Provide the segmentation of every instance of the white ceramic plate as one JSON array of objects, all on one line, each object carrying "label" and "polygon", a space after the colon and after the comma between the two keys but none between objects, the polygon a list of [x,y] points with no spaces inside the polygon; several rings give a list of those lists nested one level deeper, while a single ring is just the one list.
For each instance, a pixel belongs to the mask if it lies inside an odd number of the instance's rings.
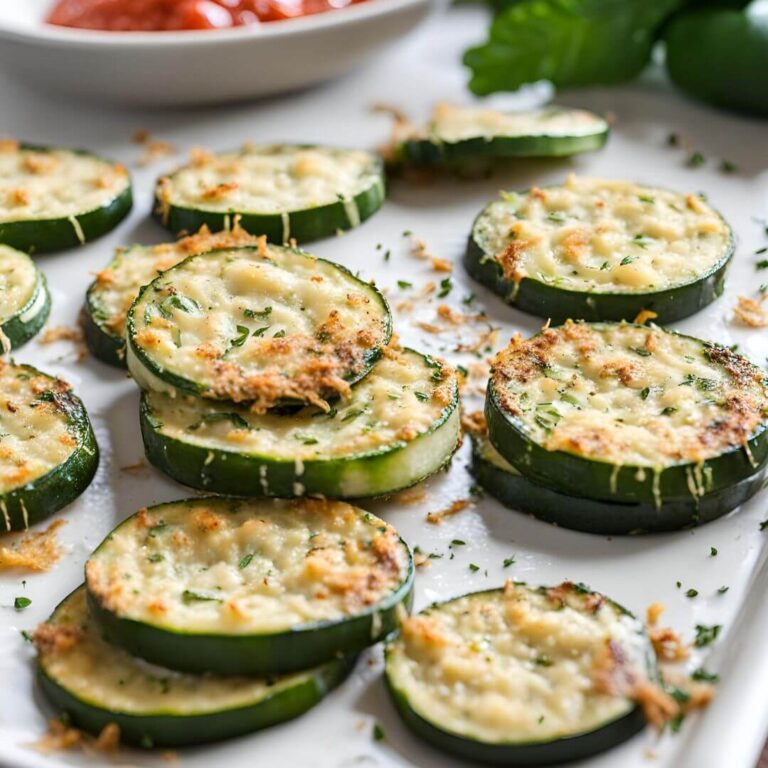
[{"label": "white ceramic plate", "polygon": [[[697,530],[656,536],[612,539],[561,530],[508,511],[489,498],[437,526],[425,522],[426,514],[468,494],[467,445],[447,473],[432,480],[421,503],[370,505],[397,527],[412,546],[445,555],[417,574],[416,605],[501,583],[507,577],[552,585],[568,577],[592,585],[641,615],[655,600],[666,604],[665,620],[691,641],[696,623],[725,627],[716,645],[693,654],[688,669],[704,664],[722,675],[716,700],[707,712],[688,721],[678,735],[659,738],[649,729],[621,747],[579,765],[584,768],[753,768],[768,725],[768,600],[767,534],[758,526],[768,515],[766,492],[732,515]],[[424,239],[433,254],[459,262],[474,214],[501,189],[559,182],[567,172],[634,178],[650,184],[706,193],[735,227],[740,243],[723,298],[677,328],[727,344],[739,343],[743,352],[762,365],[768,354],[768,332],[735,326],[729,317],[738,294],[753,295],[768,274],[755,271],[753,252],[768,241],[755,217],[768,214],[768,151],[763,123],[709,110],[650,82],[623,88],[584,91],[570,96],[567,103],[616,113],[616,128],[605,151],[569,161],[527,162],[493,178],[415,186],[394,183],[384,208],[357,230],[312,246],[317,255],[338,260],[389,289],[393,303],[402,296],[396,280],[410,280],[416,288],[443,277],[409,255],[406,229]],[[52,325],[74,325],[91,272],[105,265],[116,244],[160,241],[165,233],[148,218],[153,178],[180,160],[178,156],[139,170],[134,165],[142,150],[129,142],[134,130],[145,128],[185,150],[193,146],[232,147],[246,139],[315,141],[365,147],[378,144],[387,134],[386,120],[368,111],[372,101],[385,101],[422,116],[434,100],[467,98],[458,53],[485,33],[485,14],[479,6],[454,8],[370,67],[325,88],[265,104],[168,113],[110,111],[88,106],[73,110],[29,92],[0,75],[0,133],[41,141],[88,146],[131,165],[135,177],[136,209],[114,234],[85,248],[39,259],[53,292]],[[89,491],[60,516],[69,522],[60,531],[66,555],[50,574],[0,574],[0,764],[12,768],[61,768],[65,766],[169,766],[160,755],[125,750],[114,761],[67,753],[44,757],[25,746],[39,738],[51,713],[33,683],[32,650],[19,633],[47,617],[56,603],[81,581],[84,560],[110,529],[141,506],[190,494],[151,469],[123,471],[142,457],[137,415],[138,391],[125,375],[92,359],[76,363],[69,343],[41,346],[34,340],[15,357],[65,377],[85,399],[102,449],[102,467]],[[345,684],[305,717],[266,732],[180,753],[180,768],[294,768],[467,768],[413,739],[401,724],[385,693],[377,648]],[[463,311],[462,296],[476,292],[475,307],[486,309],[504,344],[512,332],[533,333],[540,321],[513,310],[471,282],[457,263],[452,293],[440,300]],[[437,301],[420,301],[413,313],[397,313],[396,327],[405,344],[467,363],[473,358],[452,353],[457,331],[438,337],[417,329],[413,320],[433,322]],[[669,148],[665,140],[673,130],[708,157],[706,165],[693,171],[685,166],[687,151]],[[740,172],[728,176],[717,171],[721,157],[739,164]],[[10,607],[19,594],[33,599],[23,614]],[[448,545],[455,538],[468,542],[450,560]],[[386,739],[373,741],[373,723],[382,726]],[[514,553],[517,563],[505,569],[502,561]],[[684,597],[688,588],[700,590],[695,600]]]},{"label": "white ceramic plate", "polygon": [[123,104],[161,105],[208,104],[269,95],[316,84],[351,71],[418,25],[441,0],[368,0],[350,7],[313,16],[222,30],[139,33],[115,33],[70,29],[42,23],[54,0],[0,0],[0,66],[27,82],[63,94]]}]

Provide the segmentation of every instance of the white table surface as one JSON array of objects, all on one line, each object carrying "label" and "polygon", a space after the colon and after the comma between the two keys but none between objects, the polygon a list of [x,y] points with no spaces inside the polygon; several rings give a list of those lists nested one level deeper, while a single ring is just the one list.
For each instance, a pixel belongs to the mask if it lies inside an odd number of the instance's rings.
[{"label": "white table surface", "polygon": [[[725,625],[718,644],[692,656],[690,670],[704,663],[722,675],[716,701],[703,716],[690,718],[678,736],[659,738],[650,730],[611,752],[581,764],[592,768],[656,766],[667,768],[753,768],[768,725],[768,654],[763,650],[768,629],[766,538],[758,523],[767,516],[765,492],[732,516],[691,532],[611,540],[557,529],[506,510],[488,498],[438,526],[426,524],[424,515],[468,494],[466,444],[447,473],[429,482],[427,499],[416,505],[370,504],[370,508],[393,522],[411,545],[443,554],[454,537],[469,542],[451,559],[435,560],[417,575],[417,606],[469,590],[500,584],[505,577],[552,584],[567,578],[588,583],[642,615],[652,601],[668,606],[664,619],[691,640],[695,623]],[[762,226],[752,218],[768,215],[768,145],[764,123],[712,111],[668,90],[657,76],[647,76],[639,85],[567,94],[566,103],[615,113],[617,120],[609,146],[602,152],[563,162],[525,162],[485,180],[445,180],[424,187],[393,183],[386,207],[357,231],[312,247],[318,255],[336,259],[398,293],[397,278],[420,284],[440,277],[409,255],[404,229],[424,239],[433,254],[459,262],[473,215],[499,190],[560,181],[567,172],[632,178],[685,191],[705,191],[733,225],[740,241],[724,298],[678,328],[739,348],[762,365],[768,353],[768,331],[739,328],[730,318],[737,294],[752,295],[760,281],[752,253],[766,241]],[[480,7],[462,7],[434,20],[365,69],[322,88],[269,101],[196,111],[124,112],[68,102],[65,95],[43,96],[0,76],[0,133],[35,141],[85,146],[126,162],[134,172],[136,208],[114,233],[83,249],[39,258],[54,296],[51,325],[74,325],[91,272],[104,265],[117,244],[161,242],[165,233],[148,218],[152,180],[183,155],[140,168],[135,165],[142,150],[130,142],[134,131],[146,128],[184,153],[194,145],[225,149],[245,141],[311,141],[363,146],[377,146],[388,134],[387,120],[367,109],[375,100],[393,103],[422,118],[434,101],[468,99],[459,54],[466,45],[483,38],[485,13]],[[15,356],[69,380],[90,411],[102,452],[100,471],[90,489],[61,516],[69,523],[60,531],[66,557],[47,575],[0,575],[0,763],[11,767],[99,764],[77,753],[41,757],[26,745],[40,737],[50,713],[33,684],[30,646],[22,641],[20,630],[33,628],[81,579],[84,559],[114,525],[143,505],[192,495],[151,469],[129,474],[120,469],[142,458],[137,416],[138,392],[124,374],[92,359],[77,363],[71,343],[43,346],[34,340]],[[239,767],[263,764],[325,768],[460,765],[413,739],[399,722],[382,685],[379,651],[373,651],[346,684],[303,718],[260,734],[181,753],[184,768]],[[445,301],[461,309],[460,297],[473,290],[504,342],[515,329],[530,333],[540,325],[471,283],[458,263],[454,273],[455,290]],[[436,302],[422,302],[413,314],[396,316],[396,327],[407,344],[467,363],[450,352],[456,338],[431,336],[411,327],[411,319],[433,320]],[[668,132],[676,131],[709,159],[705,166],[694,171],[685,166],[686,152],[665,146]],[[125,750],[111,764],[165,766],[160,756]],[[737,163],[741,172],[726,176],[717,169],[720,157]],[[30,596],[33,605],[20,614],[11,607],[16,595]],[[374,743],[373,722],[380,723],[387,737]],[[530,104],[535,93],[505,102],[516,105]],[[504,570],[502,560],[515,553],[517,564]],[[378,244],[392,251],[391,261],[384,263]],[[689,586],[700,590],[696,600],[683,596]],[[471,574],[469,562],[482,566]]]}]

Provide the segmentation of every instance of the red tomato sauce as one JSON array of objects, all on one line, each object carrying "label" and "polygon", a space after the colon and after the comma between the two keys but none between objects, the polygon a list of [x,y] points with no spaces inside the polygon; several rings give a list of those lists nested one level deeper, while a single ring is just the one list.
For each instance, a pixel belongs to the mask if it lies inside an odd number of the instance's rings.
[{"label": "red tomato sauce", "polygon": [[108,31],[163,31],[220,29],[262,22],[268,22],[320,13],[345,7],[364,0],[58,0],[46,19],[47,23],[61,26]]}]

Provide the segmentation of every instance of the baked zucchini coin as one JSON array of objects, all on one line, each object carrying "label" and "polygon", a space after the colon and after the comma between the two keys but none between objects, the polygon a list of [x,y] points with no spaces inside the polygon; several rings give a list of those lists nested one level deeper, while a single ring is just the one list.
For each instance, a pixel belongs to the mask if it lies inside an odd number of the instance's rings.
[{"label": "baked zucchini coin", "polygon": [[726,269],[735,249],[731,228],[700,195],[687,195],[625,181],[569,177],[564,185],[507,193],[486,207],[475,220],[466,253],[465,266],[470,275],[520,310],[560,323],[566,320],[633,320],[643,309],[655,312],[659,323],[671,322],[692,315],[716,299],[723,291]]},{"label": "baked zucchini coin", "polygon": [[460,431],[457,381],[454,371],[442,363],[409,350],[387,349],[370,374],[352,389],[348,399],[337,402],[328,413],[311,405],[294,414],[256,414],[248,409],[187,396],[174,398],[158,392],[144,392],[141,404],[141,426],[146,455],[152,464],[184,485],[220,493],[244,496],[317,496],[349,498],[389,494],[419,482],[446,465],[458,444]]},{"label": "baked zucchini coin", "polygon": [[637,702],[656,686],[655,656],[642,623],[618,605],[582,585],[565,583],[553,588],[535,588],[509,581],[504,588],[470,594],[434,605],[403,621],[399,635],[386,648],[386,682],[399,713],[412,731],[440,749],[469,760],[509,766],[536,766],[554,764],[589,757],[627,740],[645,726],[644,716]]},{"label": "baked zucchini coin", "polygon": [[567,494],[532,481],[524,476],[500,455],[486,437],[472,435],[472,475],[484,491],[507,507],[568,529],[603,535],[641,534],[677,530],[700,525],[718,518],[734,510],[758,492],[765,484],[765,470],[761,471],[731,486],[697,497],[667,500],[659,507],[652,503],[623,503],[596,500]]},{"label": "baked zucchini coin", "polygon": [[163,225],[174,233],[193,232],[205,224],[213,230],[228,229],[235,216],[240,217],[242,226],[255,235],[266,235],[271,242],[286,244],[290,241],[304,243],[333,235],[340,231],[357,227],[381,207],[385,196],[383,165],[378,157],[368,152],[307,145],[247,145],[238,152],[215,154],[200,151],[194,152],[191,163],[158,180],[156,188],[156,214]]},{"label": "baked zucchini coin", "polygon": [[236,225],[231,231],[211,234],[207,228],[202,228],[198,233],[175,242],[151,246],[136,245],[118,249],[114,258],[107,267],[97,273],[87,292],[84,309],[84,330],[86,343],[93,354],[105,363],[125,368],[125,324],[127,313],[141,288],[163,272],[191,255],[222,248],[257,244],[259,240]]},{"label": "baked zucchini coin", "polygon": [[7,140],[0,142],[0,243],[31,253],[60,250],[84,244],[112,230],[128,213],[132,205],[132,193],[130,177],[124,166],[110,162],[84,151],[59,148],[38,147]]},{"label": "baked zucchini coin", "polygon": [[100,628],[89,612],[84,587],[79,587],[56,608],[50,619],[36,630],[33,638],[38,651],[38,677],[43,693],[58,712],[66,713],[74,725],[96,735],[113,722],[120,728],[120,742],[143,747],[176,747],[211,742],[252,732],[296,717],[314,706],[347,676],[349,661],[337,659],[318,667],[290,675],[261,678],[182,674],[138,660],[103,639]]},{"label": "baked zucchini coin", "polygon": [[373,285],[362,281],[340,266],[295,249],[263,244],[259,246],[220,250],[190,258],[171,268],[142,289],[127,315],[127,365],[140,387],[175,394],[177,390],[210,399],[249,403],[257,412],[286,402],[313,403],[327,408],[326,399],[349,393],[350,385],[365,377],[391,336],[391,316],[385,299]]},{"label": "baked zucchini coin", "polygon": [[377,643],[395,628],[397,615],[409,601],[413,583],[413,565],[409,550],[390,525],[368,513],[343,503],[317,500],[245,500],[218,496],[168,503],[142,510],[112,531],[86,564],[86,582],[92,609],[109,639],[132,653],[153,663],[189,672],[266,675],[305,669]]},{"label": "baked zucchini coin", "polygon": [[554,157],[567,156],[599,149],[605,144],[609,133],[609,125],[603,118],[591,112],[551,105],[540,109],[517,112],[501,112],[486,108],[464,107],[447,103],[437,104],[427,128],[414,131],[398,146],[398,155],[406,162],[418,165],[438,165],[458,163],[483,158],[526,157]]},{"label": "baked zucchini coin", "polygon": [[90,484],[98,464],[98,447],[83,403],[72,393],[68,384],[26,365],[19,365],[0,359],[0,512],[0,532],[25,530],[61,509],[78,497]]},{"label": "baked zucchini coin", "polygon": [[49,314],[50,308],[50,297],[44,275],[27,255],[7,246],[0,245],[0,351],[5,352],[18,348],[34,336],[43,326]]},{"label": "baked zucchini coin", "polygon": [[568,323],[562,327],[546,328],[528,341],[516,336],[494,361],[486,402],[486,415],[490,439],[496,449],[527,478],[573,495],[615,502],[647,502],[660,508],[671,499],[698,499],[736,485],[763,467],[768,456],[768,379],[765,372],[728,348],[652,326]]}]

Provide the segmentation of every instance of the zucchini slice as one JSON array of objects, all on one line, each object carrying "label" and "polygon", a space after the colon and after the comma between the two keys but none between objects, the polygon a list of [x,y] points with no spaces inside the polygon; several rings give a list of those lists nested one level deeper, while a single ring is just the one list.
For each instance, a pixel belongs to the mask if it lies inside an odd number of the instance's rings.
[{"label": "zucchini slice", "polygon": [[198,233],[175,242],[151,246],[134,245],[126,249],[118,249],[114,258],[107,267],[99,272],[87,291],[84,309],[84,323],[85,339],[91,352],[102,361],[118,367],[125,367],[125,323],[127,314],[140,289],[160,274],[189,256],[218,249],[258,244],[259,240],[236,225],[231,231],[211,234],[205,226]]},{"label": "zucchini slice", "polygon": [[656,327],[631,324],[597,324],[571,323],[555,328],[546,328],[528,341],[516,336],[494,361],[486,403],[489,437],[495,448],[527,478],[573,495],[616,502],[649,502],[660,508],[671,499],[697,499],[730,487],[755,474],[768,460],[768,379],[765,372],[728,348]]},{"label": "zucchini slice", "polygon": [[342,498],[368,497],[392,493],[414,484],[439,470],[450,458],[458,444],[460,432],[457,377],[451,367],[413,351],[387,348],[368,376],[351,390],[349,399],[337,403],[328,413],[311,405],[294,414],[256,414],[248,409],[190,397],[171,397],[161,393],[145,392],[141,404],[141,426],[146,455],[152,464],[181,483],[198,489],[243,496],[320,496]]},{"label": "zucchini slice", "polygon": [[93,554],[86,566],[86,580],[91,609],[111,641],[151,662],[182,671],[200,673],[266,675],[304,669],[362,649],[381,640],[396,627],[396,616],[409,602],[413,586],[413,565],[409,549],[390,525],[368,513],[344,503],[321,500],[249,500],[221,497],[207,497],[163,504],[140,511],[115,529]]},{"label": "zucchini slice", "polygon": [[383,165],[378,157],[368,152],[307,145],[249,145],[239,151],[214,155],[199,151],[194,154],[191,163],[158,180],[156,188],[156,214],[160,222],[173,233],[194,232],[204,224],[215,231],[229,228],[236,216],[247,231],[267,237],[271,242],[286,244],[290,241],[303,243],[335,235],[338,231],[352,229],[371,216],[381,207],[385,197]]},{"label": "zucchini slice", "polygon": [[348,394],[350,385],[365,377],[391,336],[391,316],[385,299],[373,285],[357,278],[343,267],[295,249],[269,245],[262,241],[261,246],[226,249],[188,258],[143,287],[127,316],[127,364],[140,387],[176,394],[177,390],[211,399],[250,403],[256,412],[288,402],[311,403],[327,408],[326,398]]},{"label": "zucchini slice", "polygon": [[99,455],[94,435],[83,404],[72,392],[68,384],[26,365],[18,365],[0,359],[0,484],[0,532],[24,530],[50,516],[76,499],[89,485],[96,471]]},{"label": "zucchini slice", "polygon": [[442,102],[436,106],[431,119],[425,129],[415,131],[399,145],[398,154],[406,162],[417,165],[442,165],[480,158],[529,157],[562,157],[599,149],[606,143],[610,127],[603,118],[591,112],[554,106],[529,111],[506,113],[485,108],[465,107]]},{"label": "zucchini slice", "polygon": [[709,522],[731,512],[754,495],[765,485],[766,475],[764,470],[729,487],[695,498],[667,500],[659,507],[648,503],[622,503],[596,500],[567,494],[532,481],[525,477],[499,454],[487,438],[473,435],[472,472],[478,484],[488,493],[505,506],[567,529],[602,535],[616,535],[652,533],[689,528]]},{"label": "zucchini slice", "polygon": [[509,766],[540,766],[586,758],[629,739],[645,726],[644,714],[636,702],[657,680],[655,656],[642,623],[620,606],[580,584],[565,583],[553,588],[535,588],[509,581],[504,588],[470,594],[437,604],[403,621],[399,635],[386,648],[386,681],[397,709],[411,730],[437,747],[465,759]]},{"label": "zucchini slice", "polygon": [[465,256],[465,266],[470,275],[520,310],[561,323],[570,318],[598,321],[632,320],[643,310],[655,311],[659,324],[686,318],[711,303],[723,292],[726,270],[735,249],[731,228],[707,202],[697,195],[686,195],[625,181],[569,177],[564,185],[502,194],[502,198],[488,205],[475,220]]},{"label": "zucchini slice", "polygon": [[29,253],[52,251],[78,246],[97,238],[111,230],[127,215],[132,205],[132,191],[129,173],[123,165],[112,163],[85,151],[34,146],[3,140],[0,144],[0,242]]},{"label": "zucchini slice", "polygon": [[81,586],[64,599],[47,622],[39,626],[33,637],[38,651],[38,679],[43,692],[53,706],[68,715],[76,726],[97,735],[110,722],[119,726],[121,742],[143,747],[174,747],[211,742],[252,732],[293,718],[309,710],[344,679],[350,667],[347,659],[337,659],[313,669],[279,677],[262,678],[180,674],[133,658],[125,651],[104,641],[98,625],[88,611],[85,589]]},{"label": "zucchini slice", "polygon": [[50,297],[44,275],[27,255],[7,246],[0,245],[0,349],[5,352],[18,348],[34,336],[43,326],[50,312]]}]

